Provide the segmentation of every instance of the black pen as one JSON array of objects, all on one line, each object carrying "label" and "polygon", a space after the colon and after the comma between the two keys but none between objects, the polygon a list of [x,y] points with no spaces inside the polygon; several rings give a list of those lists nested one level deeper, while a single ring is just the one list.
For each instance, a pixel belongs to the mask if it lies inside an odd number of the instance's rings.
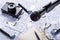
[{"label": "black pen", "polygon": [[34,32],[36,36],[37,40],[41,40],[40,39],[37,33],[34,31]]},{"label": "black pen", "polygon": [[25,11],[28,13],[28,10],[19,3],[18,5]]}]

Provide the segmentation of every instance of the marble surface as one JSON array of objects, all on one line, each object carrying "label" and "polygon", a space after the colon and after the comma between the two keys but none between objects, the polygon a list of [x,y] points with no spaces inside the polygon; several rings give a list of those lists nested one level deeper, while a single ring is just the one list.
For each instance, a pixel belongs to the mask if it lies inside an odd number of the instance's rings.
[{"label": "marble surface", "polygon": [[[51,12],[47,13],[44,15],[43,15],[39,21],[35,22],[30,19],[30,15],[28,15],[25,11],[23,15],[20,16],[22,17],[18,20],[12,22],[13,18],[12,20],[12,17],[7,15],[7,16],[2,15],[1,10],[2,6],[7,2],[13,2],[17,4],[20,3],[21,4],[28,10],[34,11],[42,9],[42,7],[46,5],[50,2],[53,2],[57,0],[0,0],[0,28],[1,28],[7,32],[11,35],[14,35],[15,33],[16,37],[14,40],[18,40],[17,37],[24,34],[26,32],[31,28],[34,27],[38,30],[41,28],[43,29],[44,28],[51,24],[53,25],[48,29],[46,30],[46,34],[47,34],[52,37],[50,33],[50,31],[56,27],[57,28],[59,28],[60,24],[60,11],[59,11],[60,9],[60,5],[59,5],[52,10]],[[10,39],[1,33],[0,34],[0,40],[12,40]],[[18,23],[14,26],[10,24],[13,23],[13,25],[16,21]],[[54,39],[56,40],[59,40],[59,38],[59,36],[57,37],[58,39]],[[44,24],[48,23],[47,24],[47,25]],[[43,17],[46,16],[45,18]],[[8,25],[7,23],[8,21]]]}]

